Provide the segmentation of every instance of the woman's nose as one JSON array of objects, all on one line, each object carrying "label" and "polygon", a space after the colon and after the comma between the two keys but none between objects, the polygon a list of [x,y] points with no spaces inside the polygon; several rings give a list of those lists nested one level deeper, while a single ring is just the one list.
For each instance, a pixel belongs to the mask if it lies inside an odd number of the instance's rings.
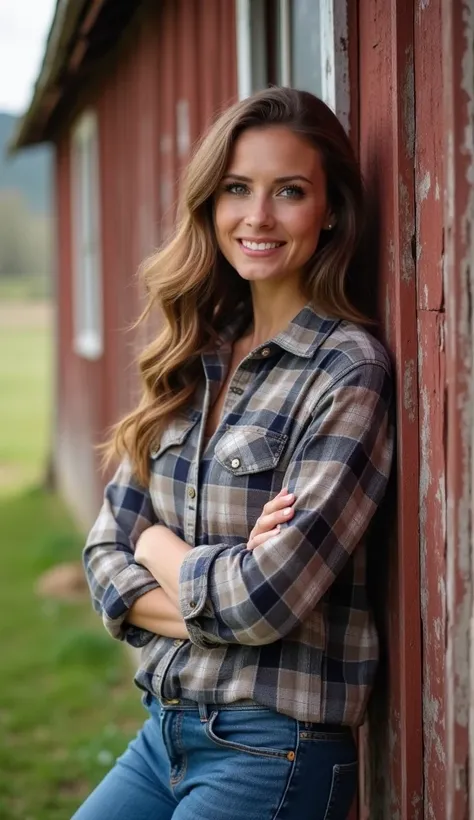
[{"label": "woman's nose", "polygon": [[272,224],[274,220],[271,209],[266,201],[262,200],[254,200],[253,203],[249,203],[249,208],[246,216],[245,221],[248,226],[253,228],[266,227]]}]

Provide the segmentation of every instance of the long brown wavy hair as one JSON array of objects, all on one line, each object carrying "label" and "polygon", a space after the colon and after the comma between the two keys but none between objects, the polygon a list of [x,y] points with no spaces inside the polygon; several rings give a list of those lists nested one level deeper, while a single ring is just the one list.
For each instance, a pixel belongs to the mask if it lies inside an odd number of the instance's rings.
[{"label": "long brown wavy hair", "polygon": [[143,264],[141,271],[148,295],[148,302],[135,327],[146,319],[152,310],[159,309],[162,317],[161,332],[144,350],[138,360],[143,388],[140,404],[113,428],[110,439],[101,447],[106,465],[115,456],[129,456],[137,481],[146,486],[149,480],[150,450],[156,446],[167,421],[189,402],[202,376],[201,353],[216,343],[219,334],[231,317],[251,321],[252,313],[250,286],[227,261],[218,248],[213,221],[214,195],[227,169],[235,142],[246,128],[285,126],[310,142],[320,152],[327,181],[327,198],[334,218],[332,231],[322,231],[316,251],[308,263],[304,278],[308,299],[318,311],[330,316],[360,323],[369,321],[357,308],[348,294],[347,277],[361,236],[365,209],[361,174],[350,142],[341,124],[328,106],[309,92],[276,87],[263,90],[233,105],[221,114],[197,146],[182,182],[175,233],[167,244]]}]

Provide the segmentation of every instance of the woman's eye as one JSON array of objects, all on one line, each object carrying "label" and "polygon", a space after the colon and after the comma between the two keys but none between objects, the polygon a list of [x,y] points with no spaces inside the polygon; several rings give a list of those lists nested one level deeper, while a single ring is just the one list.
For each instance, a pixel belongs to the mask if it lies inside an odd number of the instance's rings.
[{"label": "woman's eye", "polygon": [[300,186],[292,185],[291,186],[287,186],[280,191],[280,195],[284,195],[284,198],[293,198],[298,199],[304,197],[304,190]]},{"label": "woman's eye", "polygon": [[226,192],[237,195],[245,195],[248,191],[247,186],[241,183],[231,183],[226,185],[224,189]]}]

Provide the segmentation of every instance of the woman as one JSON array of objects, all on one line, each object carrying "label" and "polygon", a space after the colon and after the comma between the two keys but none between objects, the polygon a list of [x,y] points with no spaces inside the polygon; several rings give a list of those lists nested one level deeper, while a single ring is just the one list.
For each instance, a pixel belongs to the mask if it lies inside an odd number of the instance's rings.
[{"label": "woman", "polygon": [[75,820],[170,818],[177,820],[345,820],[356,790],[357,759],[352,730],[362,722],[377,662],[377,639],[367,601],[365,578],[365,534],[384,493],[392,457],[390,362],[381,345],[364,328],[365,320],[347,297],[346,279],[360,237],[363,203],[360,173],[345,132],[328,106],[308,93],[273,87],[234,105],[217,120],[191,160],[184,183],[176,237],[145,267],[150,309],[161,308],[164,330],[141,356],[143,395],[140,405],[117,426],[110,451],[123,457],[85,548],[85,564],[94,603],[111,635],[143,649],[136,680],[151,715],[135,740],[79,811]]}]

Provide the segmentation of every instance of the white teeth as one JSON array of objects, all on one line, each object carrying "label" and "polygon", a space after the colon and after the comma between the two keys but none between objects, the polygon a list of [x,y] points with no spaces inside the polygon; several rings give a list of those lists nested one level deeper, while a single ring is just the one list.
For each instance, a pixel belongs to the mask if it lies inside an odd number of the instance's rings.
[{"label": "white teeth", "polygon": [[272,243],[260,243],[252,242],[241,240],[242,244],[245,248],[250,249],[256,251],[262,251],[272,249],[279,247],[282,243],[278,242]]}]

